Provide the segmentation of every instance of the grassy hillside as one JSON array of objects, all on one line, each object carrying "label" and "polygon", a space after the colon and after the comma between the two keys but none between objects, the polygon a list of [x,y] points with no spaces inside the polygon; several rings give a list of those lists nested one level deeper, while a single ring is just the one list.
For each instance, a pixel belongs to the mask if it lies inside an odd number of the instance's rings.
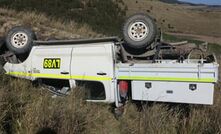
[{"label": "grassy hillside", "polygon": [[169,4],[165,3],[155,0],[124,0],[126,5],[127,5],[128,9],[127,11],[128,15],[132,14],[136,12],[143,12],[151,14],[154,18],[156,18],[158,25],[162,27],[163,31],[175,32],[184,33],[188,33],[202,35],[216,36],[221,37],[221,10],[214,10],[201,6],[194,6],[175,4]]},{"label": "grassy hillside", "polygon": [[45,39],[53,37],[60,38],[81,38],[98,37],[103,35],[99,34],[98,34],[91,29],[88,25],[84,24],[85,25],[80,25],[73,21],[65,22],[59,19],[53,19],[46,15],[37,13],[35,12],[18,12],[14,10],[11,10],[0,8],[0,36],[4,36],[7,31],[14,26],[22,25],[25,26],[30,27],[36,32],[39,39]]},{"label": "grassy hillside", "polygon": [[48,39],[46,38],[56,37],[60,39],[67,38],[90,38],[104,36],[101,34],[99,34],[93,31],[88,25],[84,24],[85,25],[80,25],[77,23],[73,21],[69,22],[65,22],[60,19],[53,19],[44,14],[40,14],[35,12],[18,12],[14,10],[9,10],[1,8],[0,9],[0,36],[4,36],[7,31],[14,26],[23,25],[23,26],[32,27],[32,29],[36,32],[39,39]]},{"label": "grassy hillside", "polygon": [[[92,30],[102,34],[111,35],[120,35],[121,26],[125,17],[138,12],[142,12],[147,13],[151,15],[156,19],[158,24],[164,32],[188,33],[192,34],[212,36],[217,37],[221,37],[221,8],[215,8],[204,6],[193,6],[186,4],[177,4],[176,0],[162,0],[167,2],[167,4],[159,0],[107,0],[103,1],[99,0],[66,0],[62,1],[56,0],[52,1],[44,0],[0,0],[0,7],[5,7],[19,11],[23,11],[26,12],[30,11],[34,11],[45,14],[49,17],[59,19],[64,22],[74,21],[81,25],[85,24],[90,26]],[[173,3],[174,4],[168,4],[168,2]]]},{"label": "grassy hillside", "polygon": [[221,93],[216,88],[214,106],[186,105],[178,105],[162,103],[146,104],[139,107],[129,102],[125,108],[125,112],[123,116],[117,119],[113,116],[113,108],[107,104],[100,104],[88,103],[83,100],[83,93],[81,88],[75,88],[69,96],[63,97],[52,98],[50,93],[46,90],[39,87],[34,87],[30,82],[19,79],[15,79],[1,75],[0,80],[0,133],[5,134],[62,134],[80,134],[78,133],[95,134],[105,133],[108,134],[143,134],[152,133],[175,134],[180,133],[191,134],[214,133],[221,133]]},{"label": "grassy hillside", "polygon": [[22,0],[1,0],[0,3],[0,7],[8,8],[13,9],[17,11],[25,11],[23,12],[35,11],[39,13],[43,13],[51,17],[60,19],[65,22],[74,21],[81,25],[87,24],[88,25],[95,31],[99,32],[100,33],[104,33],[110,35],[118,34],[119,32],[120,27],[126,13],[125,10],[124,4],[122,0],[115,0],[117,1],[109,0],[104,0],[106,1],[100,0],[61,0],[63,1],[57,0]]}]

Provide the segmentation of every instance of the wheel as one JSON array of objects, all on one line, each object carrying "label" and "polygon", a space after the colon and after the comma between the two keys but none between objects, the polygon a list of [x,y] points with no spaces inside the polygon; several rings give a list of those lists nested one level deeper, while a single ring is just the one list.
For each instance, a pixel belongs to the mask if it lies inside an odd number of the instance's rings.
[{"label": "wheel", "polygon": [[33,45],[33,40],[36,40],[36,36],[34,32],[31,29],[19,26],[15,27],[10,30],[9,31],[7,35],[6,36],[6,45],[9,50],[10,51],[14,52],[14,53],[19,55],[21,54],[25,54],[29,53]]},{"label": "wheel", "polygon": [[126,43],[129,47],[137,49],[141,49],[146,47],[150,45],[155,39],[157,34],[157,28],[155,23],[153,19],[149,16],[145,14],[135,14],[127,19],[123,26],[123,36]]}]

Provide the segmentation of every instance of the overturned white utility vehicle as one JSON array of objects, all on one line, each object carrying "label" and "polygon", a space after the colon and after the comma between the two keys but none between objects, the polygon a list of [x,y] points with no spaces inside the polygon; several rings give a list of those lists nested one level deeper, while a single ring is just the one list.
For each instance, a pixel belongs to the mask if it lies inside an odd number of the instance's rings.
[{"label": "overturned white utility vehicle", "polygon": [[[22,27],[16,27],[10,30],[6,36],[5,44],[9,51],[4,53],[3,56],[6,61],[4,65],[4,69],[8,75],[40,82],[49,85],[49,88],[58,94],[65,94],[71,89],[77,85],[85,85],[87,101],[115,103],[118,108],[128,100],[168,102],[179,103],[204,104],[213,104],[214,86],[218,79],[218,65],[214,55],[205,55],[200,48],[193,48],[188,53],[180,54],[175,52],[176,47],[161,40],[154,21],[149,16],[142,14],[136,14],[128,19],[125,24],[123,30],[124,39],[122,40],[115,37],[97,39],[65,40],[56,40],[44,41],[36,40],[35,34],[29,29]],[[199,51],[200,56],[196,57],[191,56],[194,51]]]}]

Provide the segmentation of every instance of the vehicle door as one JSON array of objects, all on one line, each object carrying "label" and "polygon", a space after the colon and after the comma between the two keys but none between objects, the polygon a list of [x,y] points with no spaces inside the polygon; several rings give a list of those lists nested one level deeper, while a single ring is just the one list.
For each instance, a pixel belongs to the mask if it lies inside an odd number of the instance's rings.
[{"label": "vehicle door", "polygon": [[39,46],[35,48],[34,53],[32,59],[32,75],[37,78],[41,78],[60,79],[70,79],[70,71],[71,53],[72,49],[71,47],[59,46]]},{"label": "vehicle door", "polygon": [[76,83],[80,82],[86,85],[85,89],[86,87],[87,100],[93,101],[106,102],[114,102],[114,83],[113,79],[114,75],[114,70],[113,49],[113,43],[98,43],[96,44],[88,44],[76,46],[73,49],[71,63],[71,78],[76,80]]}]

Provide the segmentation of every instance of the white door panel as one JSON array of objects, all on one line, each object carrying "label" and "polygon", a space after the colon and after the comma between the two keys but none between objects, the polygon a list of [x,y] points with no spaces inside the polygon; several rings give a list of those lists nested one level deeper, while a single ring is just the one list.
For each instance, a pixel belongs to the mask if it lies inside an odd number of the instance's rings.
[{"label": "white door panel", "polygon": [[112,48],[112,44],[108,43],[104,44],[98,44],[92,45],[78,46],[73,48],[72,56],[71,69],[71,73],[72,79],[76,79],[88,81],[97,81],[101,82],[104,86],[105,87],[106,97],[105,101],[113,101],[113,92],[112,88],[114,87],[114,83],[112,82],[113,76],[113,65],[114,65],[113,61]]},{"label": "white door panel", "polygon": [[43,48],[36,48],[32,60],[32,67],[33,65],[32,72],[34,74],[40,74],[37,76],[41,77],[60,78],[66,78],[66,79],[70,78],[70,65],[72,48],[52,47],[47,47],[47,49]]}]

